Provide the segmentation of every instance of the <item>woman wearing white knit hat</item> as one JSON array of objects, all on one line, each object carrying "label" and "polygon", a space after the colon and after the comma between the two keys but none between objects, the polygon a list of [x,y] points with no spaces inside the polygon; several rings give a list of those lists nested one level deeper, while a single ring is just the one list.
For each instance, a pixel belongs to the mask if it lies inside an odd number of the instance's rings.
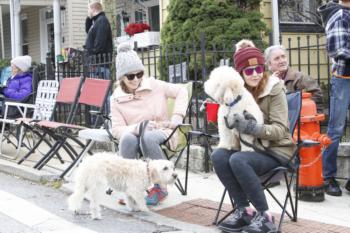
[{"label": "woman wearing white knit hat", "polygon": [[32,75],[28,71],[31,66],[32,58],[26,55],[27,56],[19,56],[12,59],[11,62],[12,75],[10,79],[7,80],[6,85],[1,91],[4,97],[11,99],[20,101],[23,100],[31,94],[32,90]]},{"label": "woman wearing white knit hat", "polygon": [[[118,85],[111,98],[112,133],[119,141],[119,152],[121,156],[131,159],[136,159],[138,155],[138,151],[141,151],[144,157],[152,159],[166,159],[159,145],[165,140],[176,126],[181,123],[185,115],[188,101],[188,94],[186,89],[177,85],[158,80],[152,77],[146,77],[143,64],[135,51],[134,52],[129,44],[125,43],[119,45],[117,49],[116,66],[116,77],[118,81]],[[148,205],[157,205],[167,194],[166,190],[156,185],[150,190],[146,199]],[[167,100],[170,98],[175,99],[174,110],[172,116],[168,116]],[[143,139],[139,146],[139,130],[141,123],[147,121],[149,122],[143,133]],[[176,141],[169,142],[174,149]]]},{"label": "woman wearing white knit hat", "polygon": [[[27,56],[20,56],[16,57],[11,60],[11,68],[12,76],[6,81],[6,85],[1,88],[1,92],[2,96],[6,98],[11,100],[22,101],[26,99],[32,92],[32,75],[28,71],[31,66],[32,58],[26,55]],[[8,114],[13,115],[17,115],[17,111],[12,111],[11,108]],[[1,99],[0,108],[0,112],[2,112],[2,101]]]}]

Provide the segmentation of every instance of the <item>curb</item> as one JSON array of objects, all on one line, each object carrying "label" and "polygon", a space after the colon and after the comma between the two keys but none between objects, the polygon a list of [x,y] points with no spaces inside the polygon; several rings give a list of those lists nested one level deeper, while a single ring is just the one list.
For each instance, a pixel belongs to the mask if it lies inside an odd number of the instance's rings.
[{"label": "curb", "polygon": [[40,183],[57,180],[60,176],[53,174],[46,171],[33,169],[33,168],[22,165],[18,165],[17,163],[12,162],[2,159],[0,159],[0,170],[1,172],[20,177],[24,179],[39,183]]}]

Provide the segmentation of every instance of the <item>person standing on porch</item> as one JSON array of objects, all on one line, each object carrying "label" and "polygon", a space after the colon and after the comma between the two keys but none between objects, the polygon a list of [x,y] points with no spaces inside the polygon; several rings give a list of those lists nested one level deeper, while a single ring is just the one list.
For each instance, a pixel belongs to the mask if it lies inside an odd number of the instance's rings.
[{"label": "person standing on porch", "polygon": [[110,24],[103,10],[101,3],[97,2],[89,3],[88,12],[88,17],[85,23],[85,29],[87,32],[87,36],[85,46],[85,48],[89,57],[90,72],[90,76],[94,77],[97,76],[101,77],[105,79],[110,79],[110,63],[112,59],[113,46],[112,39],[112,34]]},{"label": "person standing on porch", "polygon": [[94,3],[89,4],[88,11],[88,16],[91,20],[89,26],[86,26],[87,36],[86,40],[85,47],[89,55],[97,55],[110,54],[113,52],[112,33],[111,29],[110,24],[103,10],[101,3],[97,2],[92,2]]},{"label": "person standing on porch", "polygon": [[[342,192],[335,178],[337,173],[337,158],[339,143],[344,130],[348,108],[350,104],[350,19],[350,0],[344,0],[337,3],[331,1],[319,8],[318,10],[322,17],[325,28],[327,43],[326,45],[328,54],[333,60],[331,85],[330,96],[330,106],[328,128],[327,134],[332,139],[332,143],[323,153],[323,175],[326,180],[326,193],[333,196],[341,196]],[[350,192],[350,176],[345,186],[345,188]]]}]

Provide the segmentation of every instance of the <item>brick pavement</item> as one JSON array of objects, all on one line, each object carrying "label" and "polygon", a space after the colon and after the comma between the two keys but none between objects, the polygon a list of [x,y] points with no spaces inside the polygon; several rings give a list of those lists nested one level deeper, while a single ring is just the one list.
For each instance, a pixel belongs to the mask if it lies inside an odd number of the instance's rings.
[{"label": "brick pavement", "polygon": [[[184,202],[175,206],[163,209],[157,211],[157,213],[171,218],[185,222],[196,224],[204,226],[208,226],[215,227],[212,223],[216,213],[219,204],[220,203],[205,199],[195,199],[190,201]],[[293,222],[286,216],[283,224],[282,229],[284,233],[350,233],[350,228],[341,226],[323,223],[299,218],[297,222]],[[223,210],[221,216],[230,211],[231,207],[229,204],[223,204]],[[279,219],[279,214],[272,213],[276,219]]]}]

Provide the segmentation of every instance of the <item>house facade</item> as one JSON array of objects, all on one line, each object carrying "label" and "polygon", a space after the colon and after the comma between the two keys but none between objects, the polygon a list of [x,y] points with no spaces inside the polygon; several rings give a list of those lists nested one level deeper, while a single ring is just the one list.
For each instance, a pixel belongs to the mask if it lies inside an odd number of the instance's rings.
[{"label": "house facade", "polygon": [[[87,12],[87,7],[89,0],[4,0],[0,0],[0,27],[1,31],[0,42],[0,56],[3,58],[12,58],[13,42],[11,35],[11,2],[16,2],[20,3],[19,19],[20,23],[20,34],[13,37],[19,39],[20,49],[19,54],[28,54],[32,56],[34,61],[45,63],[46,53],[55,51],[55,41],[59,43],[59,47],[64,48],[70,47],[74,48],[81,49],[85,41],[84,23]],[[321,27],[314,23],[318,20],[315,15],[317,6],[320,4],[321,0],[301,0],[289,1],[283,0],[278,2],[279,6],[279,28],[281,43],[287,47],[291,46],[296,47],[298,43],[305,45],[308,43],[315,44],[317,35],[319,35],[320,43],[324,43],[323,31]],[[127,36],[124,30],[128,23],[141,22],[149,23],[152,32],[159,32],[168,15],[167,8],[171,0],[100,0],[105,7],[105,11],[110,20],[114,36],[118,37]],[[272,30],[272,0],[263,0],[260,9],[264,16],[264,20]],[[58,9],[54,7],[55,2],[59,4],[59,13],[60,19],[59,34],[55,33],[54,12]],[[324,60],[327,60],[326,52],[321,50]],[[294,55],[291,60],[295,60]],[[306,56],[301,56],[303,60]],[[316,52],[316,49],[311,55]]]},{"label": "house facade", "polygon": [[[12,33],[19,44],[17,54],[22,55],[29,54],[36,63],[46,63],[46,53],[55,51],[55,42],[59,42],[59,48],[71,47],[74,48],[82,48],[85,41],[85,34],[84,27],[87,10],[88,0],[31,0],[13,1],[20,4],[16,5],[18,12],[19,30],[13,34],[14,28],[11,24],[11,12],[12,8],[11,4],[13,0],[0,0],[0,26],[1,30],[0,47],[0,54],[1,58],[11,58],[13,49],[16,44],[11,37]],[[59,34],[55,33],[54,11],[56,10],[59,15]],[[54,9],[55,3],[59,3],[59,8]]]}]

